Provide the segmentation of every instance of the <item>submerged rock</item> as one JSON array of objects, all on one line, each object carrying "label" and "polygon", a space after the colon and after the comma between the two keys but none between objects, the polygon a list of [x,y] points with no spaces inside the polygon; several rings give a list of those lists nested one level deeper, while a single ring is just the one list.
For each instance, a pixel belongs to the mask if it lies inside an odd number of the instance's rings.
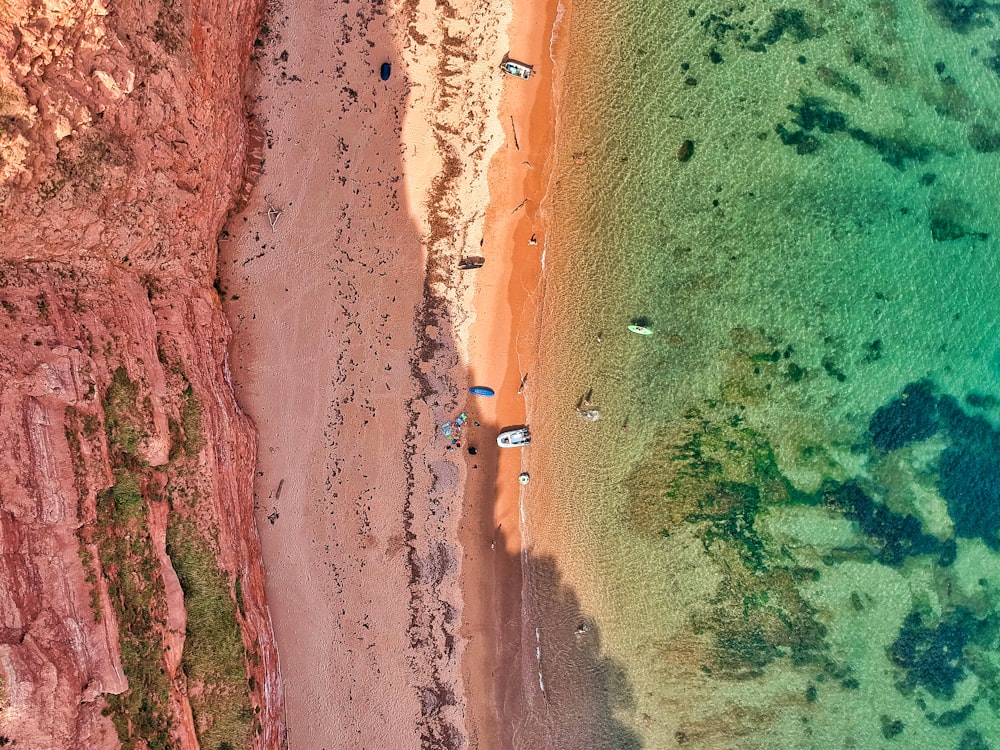
[{"label": "submerged rock", "polygon": [[988,239],[989,234],[969,228],[967,224],[968,209],[961,201],[945,200],[931,207],[928,217],[932,239],[936,242],[952,241],[968,237],[982,241]]},{"label": "submerged rock", "polygon": [[955,405],[950,434],[953,443],[942,454],[939,460],[939,491],[947,502],[949,514],[953,520],[956,536],[981,539],[994,550],[1000,550],[1000,466],[997,459],[1000,454],[1000,436],[985,419],[966,415]]},{"label": "submerged rock", "polygon": [[885,162],[898,169],[904,169],[913,161],[920,162],[925,161],[935,152],[930,146],[915,141],[894,136],[884,136],[851,126],[845,114],[830,107],[828,102],[821,97],[803,96],[799,104],[790,104],[786,106],[795,115],[792,122],[800,131],[791,130],[781,123],[774,126],[784,145],[794,145],[799,153],[812,153],[818,146],[809,146],[804,150],[803,145],[811,137],[804,134],[815,131],[830,135],[844,132],[852,139],[877,151]]},{"label": "submerged rock", "polygon": [[824,500],[828,508],[839,511],[848,519],[854,521],[867,539],[875,559],[885,565],[896,567],[903,565],[908,557],[930,554],[945,554],[949,552],[938,538],[924,532],[920,520],[914,516],[895,513],[885,505],[868,496],[854,480],[839,485],[828,483],[823,492]]},{"label": "submerged rock", "polygon": [[876,411],[869,423],[869,432],[872,442],[877,449],[888,452],[928,438],[935,434],[938,429],[938,400],[930,381],[920,381],[906,386],[901,396]]},{"label": "submerged rock", "polygon": [[967,34],[972,30],[991,26],[997,10],[996,5],[986,0],[932,0],[930,4],[931,9],[941,25],[950,30],[962,34]]},{"label": "submerged rock", "polygon": [[688,162],[694,155],[695,144],[693,140],[687,139],[682,142],[682,143],[678,150],[677,157],[680,162]]},{"label": "submerged rock", "polygon": [[922,687],[934,697],[940,699],[950,699],[954,697],[956,685],[967,677],[963,663],[965,647],[974,639],[981,627],[981,623],[969,609],[958,607],[946,612],[934,626],[924,625],[924,615],[916,610],[907,615],[897,638],[887,650],[889,660],[904,671],[904,675],[898,686],[901,691],[908,692],[917,687]]}]

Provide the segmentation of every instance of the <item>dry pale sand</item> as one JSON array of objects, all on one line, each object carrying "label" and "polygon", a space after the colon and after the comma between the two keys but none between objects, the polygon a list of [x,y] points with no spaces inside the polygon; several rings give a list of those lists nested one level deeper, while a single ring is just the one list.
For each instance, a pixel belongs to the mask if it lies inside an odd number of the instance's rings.
[{"label": "dry pale sand", "polygon": [[[555,8],[518,0],[510,53],[541,65],[531,82],[502,81],[496,66],[506,51],[510,6],[422,0],[384,6],[353,1],[332,5],[305,0],[271,8],[247,93],[261,133],[263,172],[243,211],[233,217],[221,242],[220,277],[235,335],[232,358],[236,395],[259,429],[256,507],[287,704],[288,746],[296,750],[346,748],[495,747],[506,733],[494,720],[507,688],[492,688],[503,618],[516,614],[520,583],[515,534],[490,549],[495,519],[504,535],[516,528],[517,452],[497,458],[495,423],[523,415],[512,337],[520,324],[525,292],[536,284],[539,247],[528,248],[529,225],[537,223],[551,116],[548,107],[548,31]],[[477,469],[450,451],[436,426],[467,407],[466,339],[471,334],[472,377],[495,384],[501,394],[464,437],[483,446]],[[487,268],[465,275],[455,268],[460,255],[487,254]],[[485,171],[504,138],[501,123],[514,116],[520,151],[507,144]],[[489,194],[492,230],[481,245]],[[378,79],[383,61],[394,64],[389,82]],[[505,215],[525,197],[530,201],[509,219]],[[502,504],[494,520],[493,485]],[[467,473],[477,477],[463,497]],[[502,90],[504,114],[496,117]],[[532,166],[517,166],[520,153]]]}]

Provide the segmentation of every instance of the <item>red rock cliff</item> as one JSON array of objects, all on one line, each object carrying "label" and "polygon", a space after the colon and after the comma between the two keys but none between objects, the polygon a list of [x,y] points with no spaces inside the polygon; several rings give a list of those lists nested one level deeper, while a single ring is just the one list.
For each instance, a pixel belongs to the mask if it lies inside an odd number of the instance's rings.
[{"label": "red rock cliff", "polygon": [[214,289],[216,239],[234,195],[243,184],[247,137],[241,82],[261,12],[261,1],[133,0],[119,4],[82,0],[10,0],[0,8],[0,430],[0,743],[16,748],[278,748],[284,744],[282,698],[252,511],[253,430],[234,400],[227,375],[226,346],[230,333]]}]

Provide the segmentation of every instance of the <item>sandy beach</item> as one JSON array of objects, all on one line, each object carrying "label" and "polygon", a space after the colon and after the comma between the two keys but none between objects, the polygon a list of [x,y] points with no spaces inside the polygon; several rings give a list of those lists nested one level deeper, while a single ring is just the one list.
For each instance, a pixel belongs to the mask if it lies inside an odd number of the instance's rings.
[{"label": "sandy beach", "polygon": [[[554,74],[550,46],[559,3],[516,0],[509,30],[511,58],[534,64],[535,74],[526,82],[511,79],[506,84],[498,115],[506,136],[489,169],[490,203],[487,212],[485,246],[495,250],[493,262],[479,272],[473,305],[478,315],[468,334],[470,381],[495,387],[497,396],[478,405],[482,419],[499,429],[525,423],[536,340],[539,288],[546,235],[544,208],[554,134]],[[524,691],[534,687],[521,677],[533,670],[533,651],[524,655],[521,629],[522,564],[519,473],[524,469],[522,451],[507,449],[476,456],[479,472],[471,472],[467,488],[467,526],[463,533],[465,610],[465,625],[470,636],[478,630],[481,637],[472,637],[465,672],[470,683],[476,674],[492,674],[493,679],[477,686],[482,699],[473,704],[473,717],[482,722],[482,735],[493,739],[498,747],[518,747],[515,736],[526,707]]]},{"label": "sandy beach", "polygon": [[[539,210],[551,127],[549,35],[556,5],[488,9],[474,4],[391,6],[383,16],[362,3],[344,3],[335,10],[311,2],[271,8],[259,41],[247,95],[260,137],[262,169],[242,211],[232,217],[221,240],[220,283],[233,329],[232,377],[239,400],[260,433],[254,497],[286,698],[289,748],[503,747],[512,741],[495,719],[512,708],[495,660],[512,656],[518,639],[506,627],[519,611],[520,579],[517,522],[518,450],[498,457],[496,426],[524,421],[524,404],[517,387],[530,353],[518,336],[530,314],[529,296],[537,281],[544,238]],[[509,48],[510,56],[538,65],[531,81],[504,80],[496,67]],[[451,451],[438,426],[467,410],[463,447]],[[491,384],[499,397],[473,404],[466,396],[470,383]],[[458,271],[459,257],[482,254],[489,260],[479,272]],[[384,61],[393,65],[388,81],[378,75]],[[464,452],[473,443],[482,448],[475,457]]]}]

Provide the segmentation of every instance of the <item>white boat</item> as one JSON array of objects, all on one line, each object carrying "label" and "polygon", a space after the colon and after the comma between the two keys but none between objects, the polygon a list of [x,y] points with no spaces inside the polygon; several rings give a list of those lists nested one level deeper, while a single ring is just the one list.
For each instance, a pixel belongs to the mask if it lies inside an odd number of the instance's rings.
[{"label": "white boat", "polygon": [[501,432],[497,438],[497,442],[500,447],[521,447],[530,444],[530,433],[528,427],[520,427],[522,428],[510,429]]},{"label": "white boat", "polygon": [[533,72],[533,66],[513,60],[507,60],[501,65],[501,69],[506,73],[512,76],[520,78],[525,80],[529,79]]}]

